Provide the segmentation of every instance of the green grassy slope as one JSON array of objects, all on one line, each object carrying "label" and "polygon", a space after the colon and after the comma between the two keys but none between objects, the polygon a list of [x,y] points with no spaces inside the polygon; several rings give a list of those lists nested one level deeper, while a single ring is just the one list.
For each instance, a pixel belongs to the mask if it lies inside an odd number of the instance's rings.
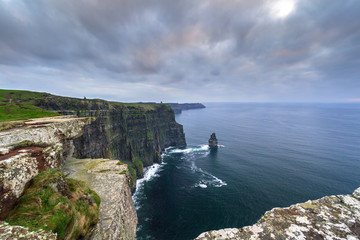
[{"label": "green grassy slope", "polygon": [[0,122],[15,120],[20,120],[32,118],[56,116],[60,114],[50,111],[46,111],[41,108],[34,105],[37,100],[43,99],[49,96],[51,94],[26,91],[14,90],[4,90],[0,89]]}]

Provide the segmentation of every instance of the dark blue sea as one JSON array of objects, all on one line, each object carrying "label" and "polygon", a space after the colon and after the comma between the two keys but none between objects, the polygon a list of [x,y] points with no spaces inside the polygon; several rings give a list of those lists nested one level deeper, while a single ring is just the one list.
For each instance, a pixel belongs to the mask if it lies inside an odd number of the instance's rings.
[{"label": "dark blue sea", "polygon": [[[163,164],[152,166],[147,172],[144,179],[138,181],[138,189],[133,198],[136,206],[139,220],[137,239],[176,240],[194,239],[202,232],[215,229],[253,225],[266,211],[276,207],[284,207],[292,204],[335,194],[349,194],[360,185],[360,104],[298,104],[212,103],[201,109],[184,111],[175,118],[183,125],[188,146],[182,149],[173,148],[167,149],[163,155]],[[212,132],[216,133],[221,148],[214,150],[207,149],[207,142]]]}]

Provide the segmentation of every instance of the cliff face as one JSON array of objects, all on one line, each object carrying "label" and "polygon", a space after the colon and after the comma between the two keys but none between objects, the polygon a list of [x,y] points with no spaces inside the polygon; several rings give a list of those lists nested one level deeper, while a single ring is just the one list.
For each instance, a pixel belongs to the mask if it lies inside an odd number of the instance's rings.
[{"label": "cliff face", "polygon": [[293,239],[355,239],[360,239],[360,187],[351,195],[328,196],[320,199],[297,204],[291,206],[287,208],[275,208],[265,213],[264,215],[256,224],[242,228],[231,228],[203,233],[195,240],[231,239]]},{"label": "cliff face", "polygon": [[128,104],[104,101],[102,100],[90,100],[58,97],[56,96],[49,96],[44,99],[37,101],[36,105],[47,110],[57,111],[63,114],[75,114],[81,117],[96,117],[96,121],[84,128],[84,134],[80,137],[74,140],[75,150],[75,156],[79,158],[105,158],[118,159],[131,162],[136,158],[140,159],[145,166],[160,162],[161,158],[160,154],[163,149],[169,146],[179,146],[186,145],[182,125],[176,123],[173,110],[167,104]]},{"label": "cliff face", "polygon": [[83,127],[91,122],[90,118],[55,117],[51,118],[46,118],[38,119],[26,122],[24,126],[16,129],[12,129],[0,132],[0,219],[4,219],[15,203],[17,199],[21,196],[27,183],[34,177],[41,172],[47,169],[60,167],[64,162],[65,157],[68,155],[69,146],[71,140],[81,135]]},{"label": "cliff face", "polygon": [[123,239],[134,239],[136,234],[137,218],[135,208],[132,201],[129,183],[129,174],[127,164],[121,164],[118,160],[100,159],[77,159],[71,158],[67,160],[64,171],[69,173],[69,177],[84,181],[100,196],[101,202],[99,212],[99,222],[91,234],[90,239],[99,240],[106,239],[110,240]]}]

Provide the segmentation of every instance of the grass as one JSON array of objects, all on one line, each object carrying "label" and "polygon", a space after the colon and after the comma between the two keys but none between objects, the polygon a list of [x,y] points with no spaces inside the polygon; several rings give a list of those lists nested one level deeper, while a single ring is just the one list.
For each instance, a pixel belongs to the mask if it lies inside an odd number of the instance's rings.
[{"label": "grass", "polygon": [[[43,104],[50,98],[55,99],[55,102],[61,102],[65,105],[58,105],[67,110],[72,110],[77,111],[81,116],[80,112],[84,110],[88,110],[92,107],[100,106],[103,104],[108,105],[108,110],[126,108],[131,112],[137,112],[142,115],[145,112],[155,110],[160,107],[169,107],[165,104],[150,104],[126,103],[107,101],[100,99],[86,99],[86,100],[78,98],[64,97],[57,96],[46,93],[18,90],[8,90],[0,89],[0,123],[2,122],[18,120],[23,120],[31,118],[48,117],[61,115],[56,112],[43,109]],[[8,128],[2,128],[0,124],[0,131]]]},{"label": "grass", "polygon": [[18,121],[11,121],[1,122],[0,120],[0,131],[1,131],[17,127],[23,126],[25,123],[25,121],[20,120]]},{"label": "grass", "polygon": [[130,177],[130,186],[133,191],[135,190],[136,186],[136,179],[137,181],[136,170],[134,168],[128,165],[128,169]]},{"label": "grass", "polygon": [[[22,120],[31,118],[48,117],[60,115],[58,113],[50,111],[45,110],[39,107],[35,106],[36,102],[37,101],[45,98],[50,95],[46,93],[31,92],[29,91],[11,90],[4,90],[0,89],[0,122],[19,120]],[[0,130],[3,130],[0,125]]]},{"label": "grass", "polygon": [[143,165],[142,161],[141,161],[137,158],[133,158],[132,166],[135,168],[137,177],[141,178],[142,176],[143,178]]},{"label": "grass", "polygon": [[30,185],[25,191],[23,195],[19,200],[16,206],[5,219],[10,225],[18,225],[28,227],[31,231],[42,229],[54,232],[58,234],[58,239],[77,239],[86,235],[91,226],[97,223],[98,219],[98,208],[100,204],[100,197],[86,185],[85,182],[72,179],[65,179],[63,173],[58,169],[51,169],[41,173],[32,180]]},{"label": "grass", "polygon": [[13,151],[14,150],[23,148],[32,147],[40,147],[44,148],[48,146],[49,145],[39,142],[36,143],[28,140],[25,140],[12,146]]}]

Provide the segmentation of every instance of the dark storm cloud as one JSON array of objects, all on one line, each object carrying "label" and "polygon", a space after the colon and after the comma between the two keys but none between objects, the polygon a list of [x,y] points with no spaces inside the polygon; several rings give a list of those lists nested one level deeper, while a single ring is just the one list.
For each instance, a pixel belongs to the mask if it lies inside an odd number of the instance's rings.
[{"label": "dark storm cloud", "polygon": [[[1,0],[0,5],[0,83],[3,88],[24,88],[76,96],[84,95],[129,101],[143,100],[212,101],[331,101],[349,98],[358,98],[360,69],[360,2],[356,0],[342,1],[319,0],[315,1],[285,0],[272,1],[248,0],[185,0],[181,1],[155,0],[142,1],[138,0],[45,0],[19,1]],[[287,13],[284,8],[276,9],[278,2],[294,2],[294,11]]]}]

